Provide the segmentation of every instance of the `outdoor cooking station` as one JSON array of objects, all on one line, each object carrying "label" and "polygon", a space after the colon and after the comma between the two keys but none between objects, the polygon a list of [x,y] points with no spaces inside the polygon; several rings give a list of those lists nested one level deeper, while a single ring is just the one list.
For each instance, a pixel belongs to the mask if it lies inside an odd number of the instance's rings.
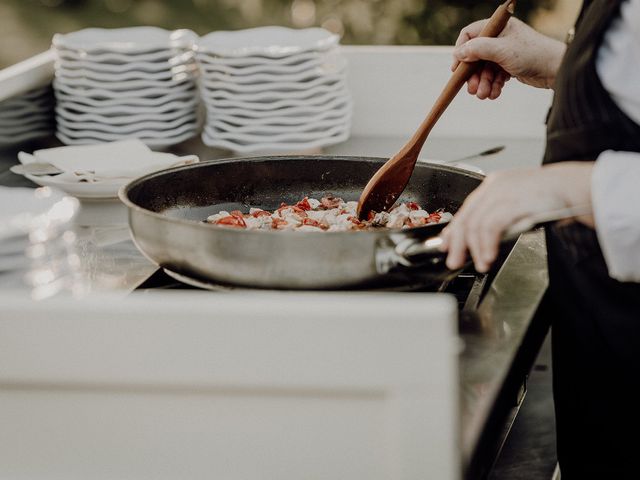
[{"label": "outdoor cooking station", "polygon": [[[62,356],[74,336],[68,330],[78,326],[77,342],[98,342],[102,336],[79,325],[92,319],[108,345],[118,345],[118,334],[110,329],[121,329],[132,312],[143,312],[143,324],[158,331],[149,335],[149,342],[173,341],[168,312],[200,318],[231,294],[237,303],[259,302],[299,305],[298,297],[306,294],[245,291],[195,292],[166,276],[141,255],[129,238],[124,206],[112,202],[83,202],[76,230],[84,293],[84,299],[55,298],[43,303],[32,302],[18,278],[2,283],[0,321],[0,404],[9,405],[0,415],[8,431],[18,431],[38,415],[38,398],[64,401],[65,395],[82,411],[107,405],[105,398],[120,393],[175,395],[176,409],[193,391],[183,390],[171,383],[181,376],[192,381],[190,388],[205,388],[189,370],[189,362],[179,363],[165,379],[135,362],[143,362],[123,346],[123,352],[112,350],[108,358]],[[450,323],[458,317],[458,329],[447,333],[460,340],[442,352],[442,358],[453,358],[452,363],[429,365],[426,372],[438,370],[439,386],[453,395],[439,397],[440,401],[450,400],[449,408],[427,415],[422,421],[443,417],[429,445],[447,445],[448,451],[432,451],[423,456],[433,461],[411,470],[403,466],[401,478],[416,478],[428,471],[438,478],[481,478],[488,473],[508,423],[522,398],[524,381],[547,330],[544,320],[534,316],[547,284],[544,240],[540,231],[523,235],[489,277],[466,271],[439,292],[376,292],[397,306],[399,296],[421,299],[420,309],[408,307],[407,312],[423,311],[428,319],[430,301],[439,318],[449,307]],[[355,106],[351,140],[322,152],[330,155],[391,156],[415,128],[449,73],[450,49],[426,47],[344,47],[349,64],[349,83]],[[426,143],[422,159],[455,159],[503,143],[505,151],[477,165],[486,171],[511,165],[535,165],[541,160],[543,121],[550,99],[547,93],[512,85],[499,102],[481,102],[461,95],[451,106]],[[51,79],[47,56],[0,82],[0,98]],[[25,180],[9,172],[19,149],[31,150],[52,142],[48,140],[2,150],[0,161],[0,185],[25,185]],[[67,459],[53,459],[56,450],[43,439],[35,447],[50,448],[44,462],[55,476],[79,476]],[[16,466],[29,449],[25,446],[8,448],[9,438],[1,444],[7,456],[0,461],[0,474],[20,474]],[[196,139],[177,146],[176,153],[196,153],[204,160],[229,156],[224,152],[206,148]],[[324,317],[331,317],[335,293],[318,293],[308,300],[310,305],[322,306]],[[192,334],[204,338],[216,336],[215,323],[197,322],[187,325]],[[117,370],[107,372],[107,364],[126,365],[115,358],[122,354],[134,374],[117,377]],[[367,310],[368,295],[345,293],[351,304]],[[145,474],[144,461],[122,461],[123,474],[129,465],[139,477]],[[107,428],[94,448],[105,448],[118,438]],[[93,453],[94,465],[113,458],[106,451]],[[177,337],[172,352],[189,348],[188,339]],[[400,453],[388,463],[402,466],[402,459],[413,458]],[[454,295],[455,303],[442,303],[443,293]],[[219,311],[233,321],[233,312],[223,305]],[[32,465],[26,472],[36,477],[42,473]],[[160,299],[164,295],[172,298],[165,310]],[[183,298],[186,306],[181,313],[174,308]],[[77,428],[76,435],[91,434],[91,429]],[[29,331],[39,337],[35,351]],[[72,366],[82,358],[85,363],[79,371]],[[301,316],[298,310],[285,320],[293,321]],[[105,407],[105,420],[117,414]],[[393,310],[389,316],[402,317],[403,311]],[[251,463],[253,450],[248,448],[246,462]],[[139,345],[141,352],[154,349],[149,345]],[[156,454],[166,455],[161,441]],[[134,338],[144,343],[144,334]],[[65,412],[52,407],[51,413]]]}]

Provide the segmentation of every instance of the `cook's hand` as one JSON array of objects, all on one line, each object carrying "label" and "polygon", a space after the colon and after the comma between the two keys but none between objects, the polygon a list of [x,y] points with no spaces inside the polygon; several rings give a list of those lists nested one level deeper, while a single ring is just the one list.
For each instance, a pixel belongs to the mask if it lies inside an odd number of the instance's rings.
[{"label": "cook's hand", "polygon": [[[448,251],[446,265],[451,269],[461,268],[465,263],[467,251],[471,254],[476,270],[480,272],[486,272],[497,257],[500,240],[505,231],[513,224],[531,215],[543,213],[567,207],[591,204],[591,190],[590,185],[593,162],[564,162],[557,164],[531,169],[506,170],[488,175],[479,187],[469,195],[450,223],[441,234],[444,241],[442,251]],[[590,226],[594,226],[592,215],[577,219]]]},{"label": "cook's hand", "polygon": [[480,71],[472,76],[467,83],[469,93],[481,99],[497,99],[506,83],[512,76],[526,84],[543,88],[553,88],[555,77],[566,48],[565,44],[541,34],[513,16],[498,38],[477,37],[488,20],[481,20],[473,23],[462,29],[457,40],[453,55],[454,59],[452,70],[461,62],[488,61]]}]

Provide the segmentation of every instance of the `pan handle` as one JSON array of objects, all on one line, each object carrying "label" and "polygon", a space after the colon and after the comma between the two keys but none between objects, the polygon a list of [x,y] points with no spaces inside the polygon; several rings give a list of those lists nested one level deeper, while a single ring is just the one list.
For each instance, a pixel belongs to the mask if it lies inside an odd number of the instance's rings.
[{"label": "pan handle", "polygon": [[[376,256],[376,265],[379,273],[387,273],[393,269],[407,267],[405,268],[432,266],[443,264],[446,258],[446,253],[439,250],[444,241],[439,236],[423,239],[398,235],[390,237],[393,245],[378,249]],[[517,239],[522,233],[563,220],[592,214],[592,205],[581,205],[573,207],[564,208],[530,216],[525,218],[511,226],[504,234],[501,241],[505,243]]]}]

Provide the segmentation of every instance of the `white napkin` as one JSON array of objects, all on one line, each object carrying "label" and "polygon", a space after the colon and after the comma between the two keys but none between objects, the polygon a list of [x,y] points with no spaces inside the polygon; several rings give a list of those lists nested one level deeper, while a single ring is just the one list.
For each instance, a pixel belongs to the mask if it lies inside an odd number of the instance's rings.
[{"label": "white napkin", "polygon": [[142,141],[135,139],[129,139],[120,141],[90,145],[67,146],[37,150],[30,154],[23,152],[18,152],[18,158],[21,163],[26,164],[36,162],[49,163],[65,172],[55,177],[61,181],[90,182],[107,181],[126,178],[135,178],[159,170],[173,166],[198,162],[198,157],[194,155],[180,157],[170,153],[156,152],[151,151]]}]

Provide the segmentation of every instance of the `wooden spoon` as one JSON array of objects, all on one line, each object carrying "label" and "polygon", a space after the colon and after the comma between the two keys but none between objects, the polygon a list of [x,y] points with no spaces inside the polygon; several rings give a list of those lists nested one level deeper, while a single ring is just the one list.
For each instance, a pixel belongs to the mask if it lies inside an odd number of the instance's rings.
[{"label": "wooden spoon", "polygon": [[[357,210],[359,219],[365,219],[371,210],[379,212],[391,207],[404,190],[413,172],[420,151],[428,135],[437,121],[461,88],[475,71],[479,68],[480,62],[467,63],[461,62],[456,69],[425,119],[405,146],[382,166],[373,176],[365,187],[360,197]],[[491,37],[496,37],[502,32],[515,8],[515,0],[505,0],[496,10],[478,36]]]}]

